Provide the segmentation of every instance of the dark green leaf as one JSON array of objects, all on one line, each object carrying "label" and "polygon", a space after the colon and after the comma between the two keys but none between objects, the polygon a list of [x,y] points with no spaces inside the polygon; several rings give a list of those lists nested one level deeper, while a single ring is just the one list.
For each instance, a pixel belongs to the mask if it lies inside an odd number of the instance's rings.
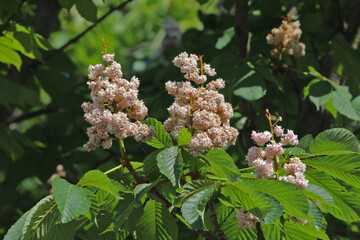
[{"label": "dark green leaf", "polygon": [[325,104],[327,102],[331,95],[331,92],[332,88],[331,84],[326,81],[320,81],[311,85],[309,91],[309,95],[310,100],[314,103],[318,111],[319,111],[321,105]]},{"label": "dark green leaf", "polygon": [[261,75],[257,74],[256,73],[255,71],[251,70],[250,72],[237,81],[234,85],[234,95],[239,96],[249,101],[254,101],[259,99],[263,97],[266,93],[266,88],[264,80],[263,80]]},{"label": "dark green leaf", "polygon": [[79,13],[83,18],[91,22],[95,22],[97,19],[97,8],[93,2],[92,0],[74,0],[74,2]]},{"label": "dark green leaf", "polygon": [[157,155],[157,162],[160,172],[166,176],[176,188],[180,186],[180,179],[182,175],[183,171],[183,166],[184,166],[180,150],[177,146],[174,147],[166,148]]}]

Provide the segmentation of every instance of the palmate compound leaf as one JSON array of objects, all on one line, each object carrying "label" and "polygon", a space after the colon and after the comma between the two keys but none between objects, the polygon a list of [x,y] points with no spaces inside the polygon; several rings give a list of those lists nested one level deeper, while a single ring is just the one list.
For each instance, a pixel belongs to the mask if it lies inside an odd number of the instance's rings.
[{"label": "palmate compound leaf", "polygon": [[291,214],[291,215],[301,219],[306,219],[306,216],[309,210],[309,206],[307,198],[301,190],[293,184],[282,181],[278,181],[262,179],[253,180],[248,182],[255,187],[253,188],[259,191],[263,192],[271,196],[280,202],[283,207],[285,212]]},{"label": "palmate compound leaf", "polygon": [[217,182],[213,181],[200,180],[196,180],[188,183],[184,185],[182,192],[179,198],[180,198],[182,203],[181,211],[185,219],[191,227],[196,228],[203,229],[204,216],[205,208],[211,196],[217,187],[218,186]]},{"label": "palmate compound leaf", "polygon": [[330,176],[326,174],[315,169],[306,169],[306,179],[308,179],[310,183],[321,187],[332,196],[335,206],[324,204],[321,205],[334,216],[342,220],[352,222],[360,220],[360,198],[359,194],[354,193],[350,193]]},{"label": "palmate compound leaf", "polygon": [[180,185],[180,179],[182,175],[183,171],[183,167],[184,165],[180,149],[176,146],[168,148],[166,148],[159,153],[156,158],[158,167],[161,173],[165,175],[171,182],[174,187],[179,187]]},{"label": "palmate compound leaf", "polygon": [[205,159],[207,160],[210,165],[210,167],[209,171],[216,175],[216,177],[229,179],[231,182],[235,182],[239,180],[241,175],[231,156],[221,149],[210,149],[206,155],[205,154]]},{"label": "palmate compound leaf", "polygon": [[243,181],[240,181],[236,183],[225,183],[222,185],[221,192],[224,196],[228,197],[229,201],[237,208],[244,208],[248,211],[252,212],[254,215],[268,223],[276,221],[283,213],[283,209],[279,202],[275,199],[267,194],[255,190],[253,186],[247,182]]},{"label": "palmate compound leaf", "polygon": [[117,197],[119,189],[119,188],[111,182],[111,180],[107,175],[102,172],[98,170],[92,170],[85,173],[85,174],[80,180],[77,184],[77,186],[90,186],[98,188],[110,193]]},{"label": "palmate compound leaf", "polygon": [[156,148],[161,148],[172,147],[173,145],[170,135],[170,134],[165,131],[163,127],[162,123],[157,120],[153,118],[148,118],[141,123],[143,123],[154,128],[155,129],[155,133],[153,137],[150,141],[146,142],[149,145]]},{"label": "palmate compound leaf", "polygon": [[332,128],[334,129],[329,129],[317,135],[310,145],[310,151],[315,155],[328,155],[345,154],[350,153],[359,152],[358,147],[358,142],[355,136],[349,131],[345,129],[341,128]]},{"label": "palmate compound leaf", "polygon": [[74,222],[70,222],[63,224],[59,223],[61,217],[60,213],[56,207],[56,204],[52,195],[51,195],[44,198],[37,203],[28,213],[26,220],[22,229],[22,235],[21,240],[45,240],[49,239],[56,240],[70,240],[74,239],[75,229],[78,223]]},{"label": "palmate compound leaf", "polygon": [[325,172],[335,177],[340,179],[353,186],[360,188],[360,154],[341,154],[343,155],[321,156],[307,159],[303,159],[302,162],[309,166]]},{"label": "palmate compound leaf", "polygon": [[53,179],[52,185],[54,193],[54,197],[59,210],[61,214],[61,222],[64,223],[68,222],[77,217],[85,213],[89,210],[91,203],[90,197],[85,190],[69,183],[65,180],[59,177]]},{"label": "palmate compound leaf", "polygon": [[144,208],[144,212],[137,224],[136,227],[138,230],[136,231],[137,235],[137,239],[144,240],[158,240],[177,239],[178,233],[178,229],[177,224],[173,216],[171,215],[166,207],[160,203],[153,200],[149,200],[146,204]]}]

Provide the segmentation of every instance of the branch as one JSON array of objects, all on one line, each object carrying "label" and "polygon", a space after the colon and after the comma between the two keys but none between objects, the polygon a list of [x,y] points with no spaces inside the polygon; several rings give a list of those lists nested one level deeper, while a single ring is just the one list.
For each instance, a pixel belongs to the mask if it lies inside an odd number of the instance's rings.
[{"label": "branch", "polygon": [[226,238],[223,232],[220,227],[219,223],[218,223],[216,214],[214,205],[213,200],[211,200],[207,203],[209,204],[210,215],[210,219],[212,223],[214,226],[217,237],[221,240],[226,240]]},{"label": "branch", "polygon": [[[9,14],[2,25],[0,27],[0,36],[4,35],[3,34],[3,32],[9,24],[12,19],[13,19],[15,15],[15,11],[14,13]],[[18,11],[24,3],[25,2],[28,0],[23,0],[19,3],[18,7]]]},{"label": "branch", "polygon": [[134,0],[127,0],[116,7],[112,8],[105,14],[101,17],[95,22],[81,33],[79,34],[75,37],[71,39],[65,44],[61,47],[50,52],[44,56],[44,60],[46,60],[52,57],[62,51],[70,45],[75,43],[80,40],[80,38],[84,36],[84,35],[98,24],[101,22],[113,12],[117,10],[121,10],[122,9],[129,3],[133,1]]},{"label": "branch", "polygon": [[249,31],[248,26],[248,1],[246,0],[237,0],[235,6],[235,26],[234,24],[236,39],[236,54],[242,58],[246,58],[247,56],[247,51],[248,35]]},{"label": "branch", "polygon": [[47,109],[42,109],[37,111],[22,115],[13,119],[8,121],[7,124],[15,123],[23,121],[31,118],[36,117],[43,114],[46,114],[59,111],[59,109],[49,108],[45,108]]}]

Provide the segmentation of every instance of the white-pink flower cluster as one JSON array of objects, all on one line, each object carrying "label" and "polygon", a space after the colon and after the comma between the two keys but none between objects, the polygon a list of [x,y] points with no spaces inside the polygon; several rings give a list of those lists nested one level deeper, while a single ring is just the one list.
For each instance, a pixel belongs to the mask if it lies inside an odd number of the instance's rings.
[{"label": "white-pink flower cluster", "polygon": [[203,64],[201,59],[200,69],[198,63],[199,58],[193,54],[188,55],[185,51],[178,56],[173,61],[174,65],[180,68],[182,73],[185,73],[186,82],[174,82],[168,81],[166,84],[166,89],[170,95],[175,96],[175,101],[168,109],[171,116],[164,123],[164,127],[166,131],[170,131],[173,138],[176,138],[182,128],[188,128],[193,135],[188,146],[192,155],[197,155],[211,148],[221,148],[229,144],[234,144],[238,135],[238,131],[234,128],[230,126],[230,119],[233,115],[233,110],[230,103],[225,102],[224,96],[215,90],[226,87],[223,79],[219,78],[210,82],[205,86],[202,85],[195,87],[191,84],[191,80],[197,84],[204,84],[207,80],[207,76],[212,76],[216,75],[215,69],[211,68],[209,64]]},{"label": "white-pink flower cluster", "polygon": [[[298,144],[298,139],[292,130],[288,130],[285,135],[284,130],[281,126],[275,126],[272,131],[276,137],[280,137],[280,141],[277,143],[270,132],[266,131],[258,133],[253,130],[251,137],[258,146],[254,146],[249,149],[247,155],[248,166],[255,167],[255,176],[259,178],[270,179],[275,179],[276,177],[275,171],[279,171],[281,163],[278,158],[284,154],[284,146],[289,145],[294,146]],[[307,187],[308,182],[305,178],[304,174],[306,167],[297,156],[293,158],[290,158],[289,163],[283,163],[283,171],[285,175],[279,176],[279,180],[281,180],[292,183],[302,189]],[[277,165],[277,169],[273,168]]]},{"label": "white-pink flower cluster", "polygon": [[291,55],[295,57],[300,57],[305,55],[305,45],[299,41],[301,36],[302,32],[300,28],[300,21],[292,21],[292,17],[288,13],[288,17],[284,20],[279,28],[273,28],[270,34],[268,34],[266,38],[268,44],[274,45],[275,47],[271,52],[272,56],[277,56],[280,52],[285,53]]},{"label": "white-pink flower cluster", "polygon": [[241,209],[236,211],[235,215],[239,222],[239,227],[242,229],[250,228],[255,229],[256,227],[256,223],[259,222],[259,218],[244,209]]},{"label": "white-pink flower cluster", "polygon": [[[143,120],[147,114],[148,110],[143,101],[138,100],[138,89],[140,82],[136,77],[132,77],[130,81],[122,78],[123,74],[121,70],[121,65],[114,60],[114,54],[104,54],[102,58],[108,64],[105,68],[101,63],[94,66],[89,66],[89,80],[87,83],[91,91],[91,95],[92,102],[85,102],[81,105],[85,113],[84,116],[86,121],[90,123],[92,127],[88,128],[87,133],[89,137],[89,141],[83,146],[89,151],[93,150],[99,146],[106,148],[110,148],[112,144],[112,139],[110,134],[112,134],[117,138],[123,139],[129,136],[133,136],[138,141],[146,141],[151,139],[154,131],[146,125],[139,122]],[[130,118],[135,119],[137,122],[131,122]]]}]

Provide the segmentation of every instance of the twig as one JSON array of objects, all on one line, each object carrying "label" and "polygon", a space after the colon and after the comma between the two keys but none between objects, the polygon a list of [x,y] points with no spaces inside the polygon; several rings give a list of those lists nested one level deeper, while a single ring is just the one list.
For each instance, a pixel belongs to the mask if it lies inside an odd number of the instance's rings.
[{"label": "twig", "polygon": [[[0,36],[4,35],[3,34],[3,32],[6,28],[10,22],[14,17],[15,16],[15,12],[10,14],[9,14],[2,25],[0,27]],[[22,8],[20,7],[28,0],[22,0],[19,4],[18,9]]]},{"label": "twig", "polygon": [[214,226],[217,237],[221,240],[226,240],[226,238],[223,232],[220,227],[219,223],[218,223],[216,214],[214,205],[213,200],[211,200],[208,202],[210,213],[210,219],[212,223]]},{"label": "twig", "polygon": [[134,0],[127,0],[116,7],[112,8],[105,14],[101,17],[99,19],[86,29],[75,37],[71,39],[65,44],[61,47],[50,52],[44,56],[44,60],[46,60],[52,57],[62,51],[70,45],[75,43],[89,31],[101,22],[113,12],[116,10],[120,10],[125,7],[128,3],[132,2]]},{"label": "twig", "polygon": [[37,111],[22,115],[13,119],[8,121],[7,124],[15,123],[23,121],[31,118],[36,117],[43,114],[46,114],[54,112],[59,111],[59,109],[49,108],[45,108],[47,109],[42,109]]}]

